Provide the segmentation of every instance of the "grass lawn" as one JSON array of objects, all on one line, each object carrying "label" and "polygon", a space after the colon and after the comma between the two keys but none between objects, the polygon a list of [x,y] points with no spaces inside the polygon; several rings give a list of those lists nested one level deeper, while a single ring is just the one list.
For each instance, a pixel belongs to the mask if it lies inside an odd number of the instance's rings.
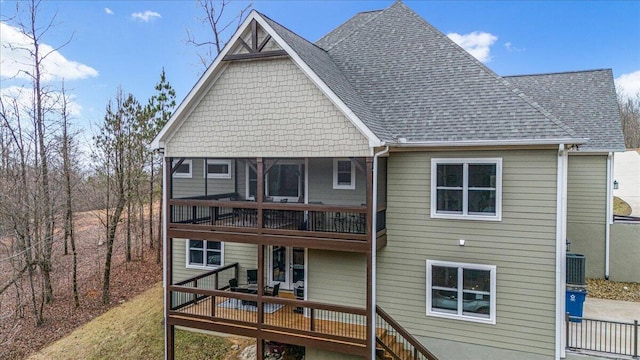
[{"label": "grass lawn", "polygon": [[[52,344],[29,358],[31,359],[102,359],[106,360],[125,359],[163,359],[164,354],[163,317],[163,291],[162,284],[158,283],[150,289],[131,300],[107,312],[79,328],[66,337]],[[225,338],[181,330],[176,330],[176,359],[234,359],[243,348],[252,342],[247,339]],[[234,344],[239,344],[232,350]]]}]

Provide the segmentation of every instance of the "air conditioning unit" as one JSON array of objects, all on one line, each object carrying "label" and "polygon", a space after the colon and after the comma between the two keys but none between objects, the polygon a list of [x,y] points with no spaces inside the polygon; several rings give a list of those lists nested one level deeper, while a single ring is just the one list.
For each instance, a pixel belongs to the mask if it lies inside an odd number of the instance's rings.
[{"label": "air conditioning unit", "polygon": [[585,256],[581,254],[567,253],[566,256],[566,284],[571,285],[578,285],[582,286],[586,285],[585,279],[586,267],[586,260]]}]

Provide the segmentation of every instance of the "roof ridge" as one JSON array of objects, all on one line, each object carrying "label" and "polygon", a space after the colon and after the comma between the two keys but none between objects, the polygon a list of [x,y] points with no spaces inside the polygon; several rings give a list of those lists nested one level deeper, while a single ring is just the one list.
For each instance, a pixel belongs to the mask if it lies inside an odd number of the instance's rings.
[{"label": "roof ridge", "polygon": [[612,71],[612,69],[610,68],[601,68],[597,69],[577,70],[576,70],[553,72],[535,73],[529,74],[507,75],[501,77],[505,78],[522,77],[533,76],[556,75],[567,74],[582,73],[595,72],[608,71]]},{"label": "roof ridge", "polygon": [[266,15],[256,10],[257,13],[263,17],[268,19],[273,22],[277,24],[294,35],[303,40],[307,43],[313,46],[326,53],[327,51],[321,47],[312,42],[308,40],[304,37],[298,34],[294,31],[285,26]]},{"label": "roof ridge", "polygon": [[564,130],[571,136],[580,136],[569,126],[560,120],[552,113],[545,109],[519,89],[515,88],[505,79],[496,73],[473,56],[459,45],[412,10],[400,1],[391,6],[401,6],[410,12],[411,15],[417,18],[434,31],[436,35],[441,37],[453,44],[455,48],[475,64],[482,70],[491,76],[493,76],[495,80],[502,84],[509,90],[524,100],[525,102],[538,111],[544,116]]},{"label": "roof ridge", "polygon": [[[352,19],[359,14],[361,14],[377,12],[377,14],[366,21],[349,33],[344,36],[339,40],[335,42],[330,46],[326,48],[327,52],[358,31],[368,24],[370,22],[374,20],[379,16],[385,11],[395,5],[395,3],[390,6],[384,9],[366,11],[357,13],[353,16],[343,23],[344,24]],[[333,32],[333,29],[332,30],[316,42],[320,42],[324,38]],[[338,27],[343,25],[341,23]]]}]

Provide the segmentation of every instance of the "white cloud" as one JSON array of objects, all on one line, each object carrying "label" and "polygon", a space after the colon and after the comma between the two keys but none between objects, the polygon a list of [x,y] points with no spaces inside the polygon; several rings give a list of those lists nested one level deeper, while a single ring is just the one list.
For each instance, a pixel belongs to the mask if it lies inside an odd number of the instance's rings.
[{"label": "white cloud", "polygon": [[[30,50],[32,47],[32,41],[18,29],[0,21],[0,77],[27,79],[31,78],[28,74],[32,72],[32,59],[30,55]],[[98,71],[86,65],[66,59],[62,54],[49,45],[42,43],[40,45],[40,54],[46,56],[42,63],[42,80],[47,81],[61,79],[72,80],[98,76]]]},{"label": "white cloud", "polygon": [[471,33],[462,35],[457,33],[452,33],[446,34],[449,38],[468,52],[478,60],[484,63],[491,61],[490,50],[490,46],[493,45],[498,38],[490,33],[482,32],[473,32]]},{"label": "white cloud", "polygon": [[640,94],[640,70],[630,73],[624,74],[619,77],[615,79],[616,88],[619,95],[629,98],[632,98]]},{"label": "white cloud", "polygon": [[104,9],[105,13],[109,15],[113,15],[115,13],[109,8],[105,7]]},{"label": "white cloud", "polygon": [[[9,108],[15,99],[20,110],[22,118],[28,118],[30,115],[29,109],[33,107],[33,93],[30,87],[11,86],[4,88],[0,88],[0,97],[5,106]],[[56,91],[49,91],[43,99],[45,108],[49,108],[55,111],[61,111],[60,102],[61,93]],[[68,114],[74,117],[79,117],[82,109],[81,105],[74,101],[76,97],[72,94],[67,93],[66,96],[68,102],[67,107]]]},{"label": "white cloud", "polygon": [[144,22],[148,22],[154,19],[155,18],[161,18],[160,14],[154,11],[146,10],[148,11],[142,12],[132,13],[131,16],[134,20],[138,20]]},{"label": "white cloud", "polygon": [[506,42],[505,44],[504,42],[504,46],[508,52],[522,52],[526,50],[525,48],[520,48],[516,47],[510,42]]}]

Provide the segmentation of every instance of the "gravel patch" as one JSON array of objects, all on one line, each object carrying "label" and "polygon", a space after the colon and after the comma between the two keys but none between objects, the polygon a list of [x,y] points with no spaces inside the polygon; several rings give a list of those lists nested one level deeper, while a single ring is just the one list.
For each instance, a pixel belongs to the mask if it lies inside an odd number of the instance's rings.
[{"label": "gravel patch", "polygon": [[587,279],[588,297],[623,301],[640,302],[640,283],[630,283],[610,281],[602,279]]}]

